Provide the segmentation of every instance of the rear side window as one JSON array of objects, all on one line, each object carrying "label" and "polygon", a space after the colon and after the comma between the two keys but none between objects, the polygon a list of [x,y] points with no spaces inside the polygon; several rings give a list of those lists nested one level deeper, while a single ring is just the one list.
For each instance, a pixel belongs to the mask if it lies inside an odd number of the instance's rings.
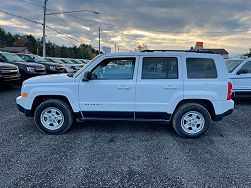
[{"label": "rear side window", "polygon": [[144,59],[143,57],[142,75],[142,79],[178,79],[178,59],[175,57],[145,57]]},{"label": "rear side window", "polygon": [[187,71],[187,77],[190,79],[213,79],[218,77],[217,74],[216,66],[214,60],[209,58],[188,58],[186,59]]}]

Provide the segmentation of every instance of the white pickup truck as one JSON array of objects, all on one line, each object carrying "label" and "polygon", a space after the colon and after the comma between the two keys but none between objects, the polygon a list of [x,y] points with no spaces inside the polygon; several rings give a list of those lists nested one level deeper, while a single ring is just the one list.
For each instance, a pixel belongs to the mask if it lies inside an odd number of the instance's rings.
[{"label": "white pickup truck", "polygon": [[101,120],[125,120],[158,121],[171,122],[174,128],[179,135],[186,138],[197,138],[205,134],[210,126],[212,121],[220,121],[223,117],[231,114],[234,107],[234,103],[231,98],[232,85],[229,80],[227,68],[222,57],[219,55],[195,52],[185,52],[175,51],[170,52],[162,51],[164,52],[147,51],[149,52],[114,53],[102,55],[96,57],[75,74],[70,74],[50,75],[32,78],[25,81],[22,86],[21,95],[16,100],[19,110],[23,112],[28,116],[34,116],[37,127],[44,132],[51,134],[61,134],[67,131],[72,125],[75,118],[79,123],[90,119]]},{"label": "white pickup truck", "polygon": [[231,81],[233,84],[233,97],[236,98],[251,98],[251,58],[245,59],[237,58],[233,58],[225,61],[226,64],[229,72],[229,76]]}]

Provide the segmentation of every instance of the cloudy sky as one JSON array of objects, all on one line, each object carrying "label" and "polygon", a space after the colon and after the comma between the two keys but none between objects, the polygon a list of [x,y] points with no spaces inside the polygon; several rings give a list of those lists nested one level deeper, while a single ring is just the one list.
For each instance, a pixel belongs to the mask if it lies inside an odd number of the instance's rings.
[{"label": "cloudy sky", "polygon": [[[114,47],[115,42],[120,47],[120,51],[127,51],[134,50],[137,45],[144,43],[151,49],[188,49],[195,44],[196,41],[203,41],[206,48],[225,48],[230,52],[232,56],[247,52],[251,45],[251,0],[148,0],[56,0],[48,0],[48,13],[57,12],[86,9],[100,12],[100,16],[89,12],[69,14],[51,15],[47,15],[47,25],[65,34],[61,35],[49,29],[46,30],[48,39],[58,44],[70,46],[77,45],[81,42],[93,45],[94,47],[98,46],[98,28],[100,25],[102,32],[102,46],[107,46]],[[42,22],[43,14],[42,7],[44,0],[0,0],[0,9],[12,13],[34,20]],[[0,13],[0,26],[12,33],[28,34],[32,34],[39,38],[42,36],[42,26],[2,13]],[[76,38],[77,41],[70,39],[66,35]]]}]

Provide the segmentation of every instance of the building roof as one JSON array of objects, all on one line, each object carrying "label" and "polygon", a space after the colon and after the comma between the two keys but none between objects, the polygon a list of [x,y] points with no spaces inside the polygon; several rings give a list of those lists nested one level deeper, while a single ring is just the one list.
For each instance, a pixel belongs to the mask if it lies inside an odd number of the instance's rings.
[{"label": "building roof", "polygon": [[17,53],[22,52],[28,48],[26,47],[3,47],[5,48],[1,48],[0,50],[6,52]]},{"label": "building roof", "polygon": [[216,54],[223,54],[221,55],[226,54],[230,54],[224,49],[202,49],[205,51],[210,51]]}]

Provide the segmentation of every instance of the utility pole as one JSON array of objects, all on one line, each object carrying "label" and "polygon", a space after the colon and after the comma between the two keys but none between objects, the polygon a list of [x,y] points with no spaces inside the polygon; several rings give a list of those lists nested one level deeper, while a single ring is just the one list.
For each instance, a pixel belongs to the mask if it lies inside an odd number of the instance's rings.
[{"label": "utility pole", "polygon": [[44,10],[43,25],[43,57],[46,57],[46,39],[45,35],[46,23],[46,9],[47,1],[49,0],[45,0],[44,3]]},{"label": "utility pole", "polygon": [[99,25],[99,55],[101,52],[101,30]]}]

